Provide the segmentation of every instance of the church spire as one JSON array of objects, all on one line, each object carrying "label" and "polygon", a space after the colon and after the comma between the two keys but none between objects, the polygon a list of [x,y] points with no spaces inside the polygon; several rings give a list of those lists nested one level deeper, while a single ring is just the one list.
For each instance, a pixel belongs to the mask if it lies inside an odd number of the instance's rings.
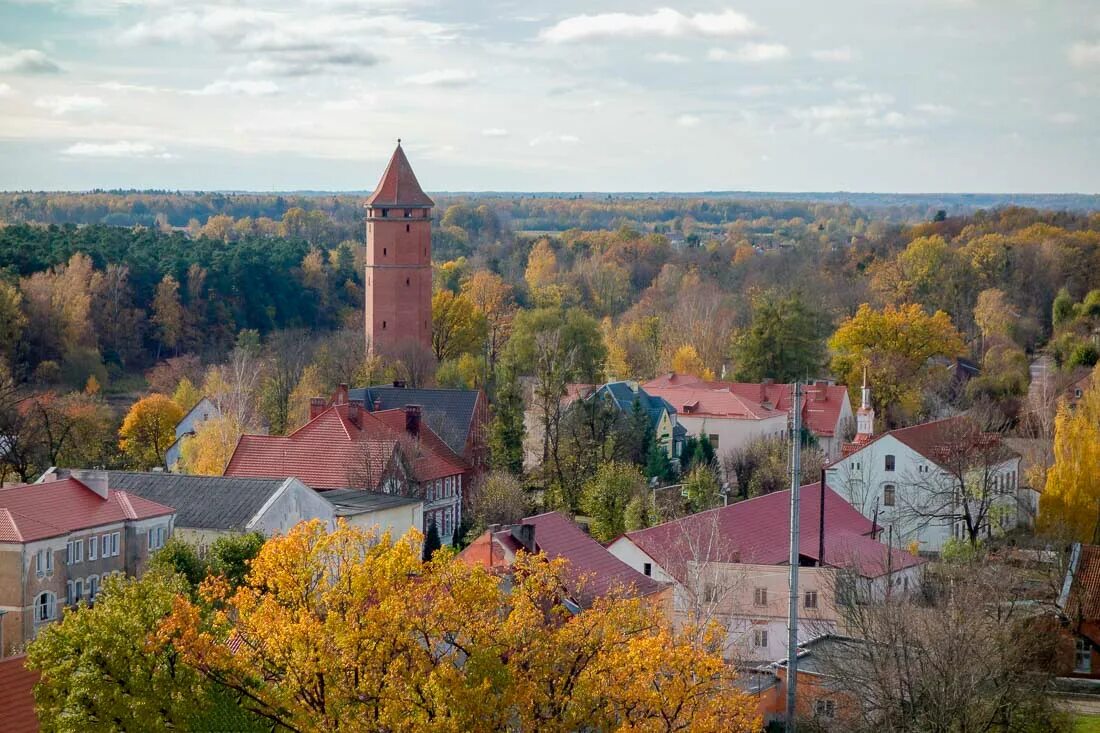
[{"label": "church spire", "polygon": [[861,391],[861,404],[856,416],[857,422],[857,433],[854,440],[856,444],[868,442],[874,436],[874,429],[875,413],[872,405],[871,390],[867,382],[867,367],[863,369],[863,381]]}]

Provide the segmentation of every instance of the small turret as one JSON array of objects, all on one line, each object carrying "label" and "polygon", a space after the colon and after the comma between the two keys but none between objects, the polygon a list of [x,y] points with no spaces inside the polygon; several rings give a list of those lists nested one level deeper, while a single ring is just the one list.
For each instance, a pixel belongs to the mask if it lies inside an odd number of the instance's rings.
[{"label": "small turret", "polygon": [[871,390],[867,383],[867,371],[865,367],[863,375],[863,382],[861,390],[861,404],[856,416],[857,432],[854,442],[858,444],[868,442],[874,435],[874,429],[875,413],[871,401]]}]

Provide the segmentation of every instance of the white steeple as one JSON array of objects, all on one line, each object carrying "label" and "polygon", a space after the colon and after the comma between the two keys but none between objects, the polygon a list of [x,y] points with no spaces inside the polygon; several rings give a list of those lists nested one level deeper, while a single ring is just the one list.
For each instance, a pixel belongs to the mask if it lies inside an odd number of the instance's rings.
[{"label": "white steeple", "polygon": [[871,390],[867,383],[867,371],[865,366],[863,376],[863,382],[861,392],[861,405],[857,412],[857,434],[854,442],[865,442],[873,437],[875,414],[871,402]]}]

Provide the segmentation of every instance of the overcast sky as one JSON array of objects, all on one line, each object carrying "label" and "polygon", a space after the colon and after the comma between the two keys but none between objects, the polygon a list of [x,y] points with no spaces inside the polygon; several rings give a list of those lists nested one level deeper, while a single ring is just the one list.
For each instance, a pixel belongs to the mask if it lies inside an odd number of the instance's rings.
[{"label": "overcast sky", "polygon": [[1100,192],[1100,4],[1092,0],[814,0],[617,2],[518,0],[252,0],[197,2],[186,0],[0,0],[0,188],[371,189],[399,136],[426,190],[613,191],[787,190],[1055,192]]}]

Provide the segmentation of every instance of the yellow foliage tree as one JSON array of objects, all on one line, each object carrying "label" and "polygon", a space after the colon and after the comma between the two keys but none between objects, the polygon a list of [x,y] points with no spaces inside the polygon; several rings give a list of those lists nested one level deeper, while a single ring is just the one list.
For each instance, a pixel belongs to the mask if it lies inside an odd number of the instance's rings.
[{"label": "yellow foliage tree", "polygon": [[753,698],[735,687],[732,671],[710,647],[674,633],[653,605],[637,599],[609,597],[578,613],[568,611],[561,595],[569,573],[563,561],[520,555],[510,587],[494,574],[439,551],[429,563],[420,563],[421,536],[415,531],[396,541],[343,525],[329,533],[320,521],[311,521],[267,542],[252,564],[246,583],[235,591],[222,579],[210,579],[202,585],[200,603],[181,595],[157,636],[180,653],[180,660],[231,691],[243,707],[291,730],[359,731],[364,730],[416,731],[533,730],[549,733],[581,730],[656,731],[681,730],[746,732],[760,730]]},{"label": "yellow foliage tree", "polygon": [[456,359],[464,353],[475,353],[480,351],[485,338],[486,326],[484,318],[466,296],[456,294],[449,290],[440,290],[432,297],[432,346],[436,359],[441,362],[450,359]]},{"label": "yellow foliage tree", "polygon": [[713,371],[704,364],[694,346],[686,344],[677,348],[671,359],[671,370],[676,373],[689,374],[705,380],[713,380],[715,376]]},{"label": "yellow foliage tree", "polygon": [[229,416],[211,418],[201,423],[196,429],[194,434],[184,439],[181,449],[180,469],[189,474],[216,476],[222,475],[244,430]]},{"label": "yellow foliage tree", "polygon": [[540,239],[532,248],[529,254],[524,277],[529,289],[533,292],[552,284],[557,276],[557,259],[548,239]]},{"label": "yellow foliage tree", "polygon": [[165,466],[165,452],[175,439],[175,428],[183,415],[182,410],[172,399],[163,394],[155,393],[140,400],[133,405],[126,416],[120,430],[120,448],[127,458],[132,467],[143,470]]},{"label": "yellow foliage tree", "polygon": [[185,414],[189,411],[202,399],[203,395],[188,377],[183,377],[179,382],[172,396],[173,400]]},{"label": "yellow foliage tree", "polygon": [[494,368],[500,353],[508,339],[516,309],[511,286],[506,283],[501,276],[487,270],[477,270],[462,283],[461,294],[469,300],[485,320],[487,333],[488,361],[490,371]]},{"label": "yellow foliage tree", "polygon": [[833,373],[845,380],[856,401],[863,371],[867,369],[869,382],[876,403],[883,407],[888,416],[911,415],[918,411],[921,401],[921,391],[935,371],[929,360],[937,356],[952,358],[963,353],[965,349],[963,339],[946,313],[938,310],[931,316],[919,305],[886,306],[881,312],[866,304],[861,305],[856,314],[842,323],[828,343],[833,353],[831,365]]},{"label": "yellow foliage tree", "polygon": [[1060,406],[1055,420],[1054,463],[1047,473],[1044,491],[1040,500],[1039,526],[1047,531],[1083,542],[1094,543],[1100,541],[1100,380],[1100,369],[1093,373],[1092,384],[1073,409],[1064,401]]}]

